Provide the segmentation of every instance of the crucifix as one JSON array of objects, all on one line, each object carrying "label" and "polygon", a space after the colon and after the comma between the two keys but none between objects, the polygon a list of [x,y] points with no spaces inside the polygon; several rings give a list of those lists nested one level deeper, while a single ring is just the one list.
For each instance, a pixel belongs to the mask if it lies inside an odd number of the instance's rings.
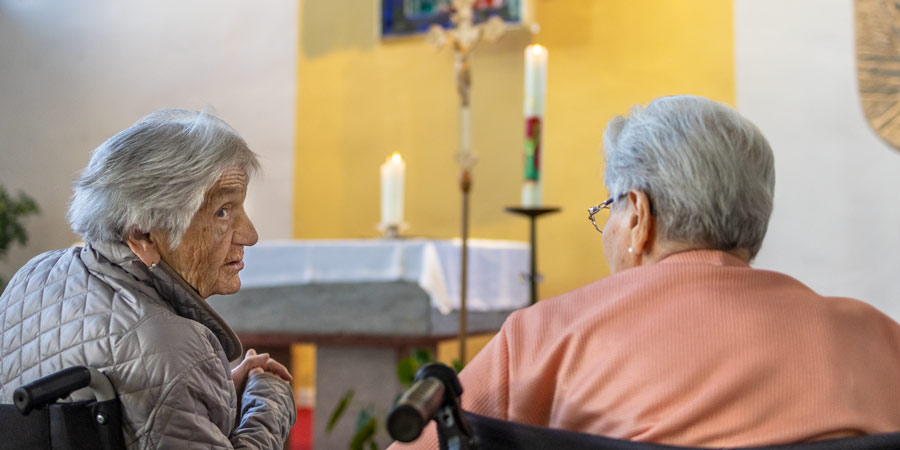
[{"label": "crucifix", "polygon": [[471,79],[471,53],[482,39],[495,42],[505,31],[505,24],[500,17],[494,16],[482,24],[473,24],[473,5],[476,0],[453,0],[451,21],[456,28],[445,29],[438,25],[431,25],[427,39],[439,49],[449,44],[453,49],[455,61],[454,65],[456,82],[460,103],[460,149],[456,158],[460,168],[459,186],[462,195],[461,278],[459,321],[459,357],[462,364],[466,362],[467,316],[467,246],[469,219],[469,194],[472,184],[472,170],[478,159],[471,150],[471,120],[470,101]]}]

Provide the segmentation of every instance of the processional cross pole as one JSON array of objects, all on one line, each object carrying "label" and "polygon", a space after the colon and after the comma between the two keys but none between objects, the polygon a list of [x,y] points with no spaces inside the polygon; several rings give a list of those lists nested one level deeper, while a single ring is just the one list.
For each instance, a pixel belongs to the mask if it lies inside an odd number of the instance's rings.
[{"label": "processional cross pole", "polygon": [[460,168],[459,187],[462,195],[460,303],[459,316],[459,357],[462,364],[466,362],[467,316],[467,246],[469,222],[469,195],[472,185],[472,169],[478,160],[471,148],[471,121],[470,100],[471,78],[471,53],[481,40],[496,41],[505,31],[505,24],[500,17],[494,16],[482,24],[473,24],[473,4],[475,0],[452,0],[453,13],[450,19],[456,28],[445,29],[439,25],[432,25],[427,39],[439,49],[449,44],[453,50],[455,61],[454,67],[456,83],[460,101],[460,148],[456,158]]}]

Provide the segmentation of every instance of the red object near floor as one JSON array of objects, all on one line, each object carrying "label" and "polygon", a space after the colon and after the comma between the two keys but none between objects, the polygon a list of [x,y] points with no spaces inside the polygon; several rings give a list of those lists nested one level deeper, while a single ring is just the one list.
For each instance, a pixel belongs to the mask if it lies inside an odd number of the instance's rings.
[{"label": "red object near floor", "polygon": [[309,408],[297,408],[297,420],[291,430],[289,438],[289,448],[292,450],[312,450],[313,438],[313,409]]}]

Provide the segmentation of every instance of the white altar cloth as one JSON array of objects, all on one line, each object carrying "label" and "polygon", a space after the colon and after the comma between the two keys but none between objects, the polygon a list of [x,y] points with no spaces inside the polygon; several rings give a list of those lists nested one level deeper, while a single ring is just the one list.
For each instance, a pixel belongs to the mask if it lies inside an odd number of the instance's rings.
[{"label": "white altar cloth", "polygon": [[[252,247],[245,248],[245,268],[241,273],[242,287],[250,288],[321,283],[350,283],[403,281],[417,283],[430,297],[432,306],[445,314],[459,308],[460,298],[461,240],[379,239],[375,240],[283,240],[263,241]],[[483,311],[516,309],[528,305],[528,285],[524,276],[529,270],[529,246],[524,242],[470,239],[468,260],[469,268],[467,306],[470,310]]]}]

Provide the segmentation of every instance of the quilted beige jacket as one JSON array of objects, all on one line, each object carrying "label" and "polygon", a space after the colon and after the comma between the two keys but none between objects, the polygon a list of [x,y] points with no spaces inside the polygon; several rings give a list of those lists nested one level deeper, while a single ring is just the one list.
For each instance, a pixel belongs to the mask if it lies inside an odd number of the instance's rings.
[{"label": "quilted beige jacket", "polygon": [[[177,275],[162,265],[150,270],[124,244],[106,242],[40,254],[19,270],[0,297],[0,328],[3,337],[0,352],[0,403],[11,403],[15,387],[69,366],[86,365],[98,368],[111,379],[123,406],[125,440],[130,449],[281,449],[297,416],[289,384],[268,373],[252,375],[239,402],[231,377],[229,362],[242,356],[241,344],[231,328]],[[75,392],[73,400],[81,400],[81,392]]]}]

